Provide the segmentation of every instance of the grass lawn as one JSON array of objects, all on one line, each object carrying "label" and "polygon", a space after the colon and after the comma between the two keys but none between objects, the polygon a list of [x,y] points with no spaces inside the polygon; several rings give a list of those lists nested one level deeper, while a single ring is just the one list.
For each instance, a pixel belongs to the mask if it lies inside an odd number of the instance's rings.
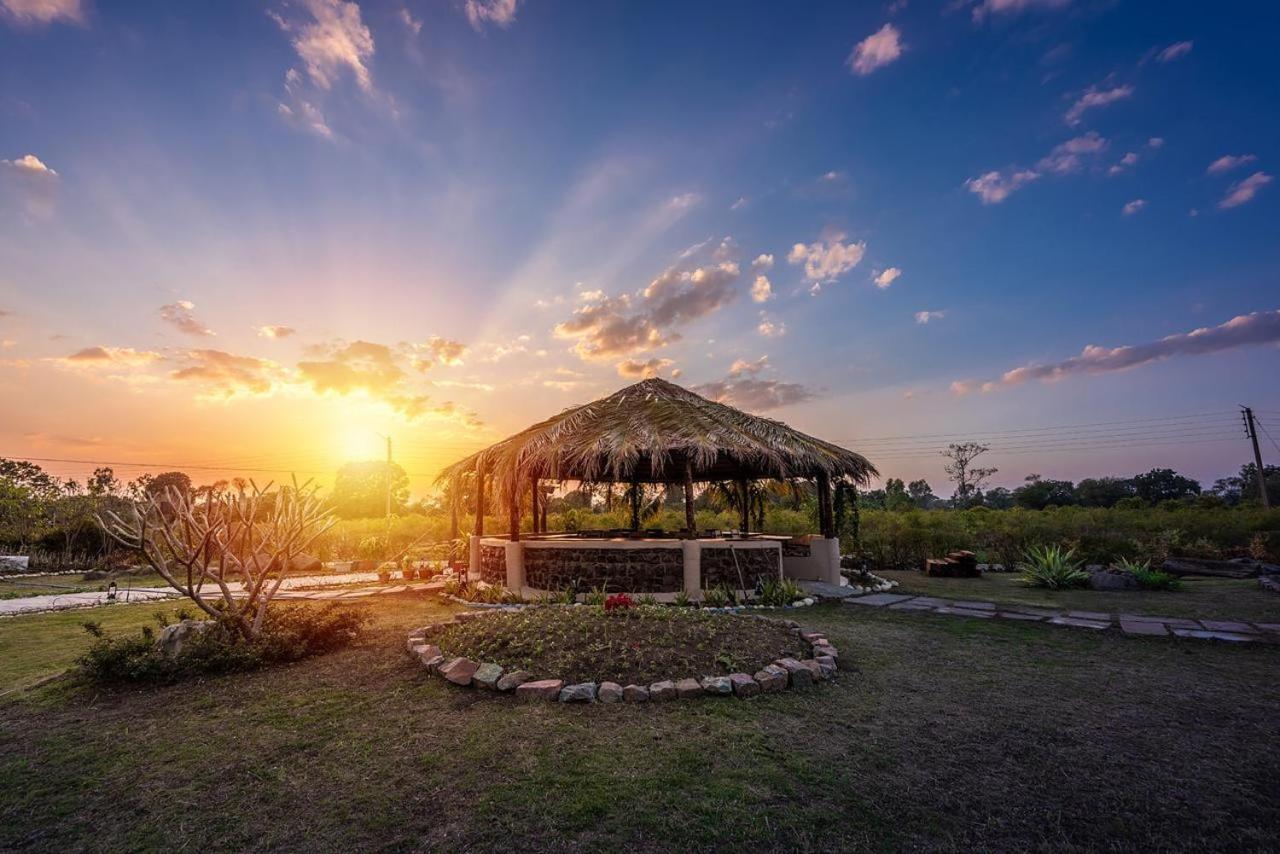
[{"label": "grass lawn", "polygon": [[1212,619],[1239,619],[1264,622],[1280,622],[1280,595],[1262,589],[1256,579],[1183,578],[1183,591],[1096,591],[1084,589],[1055,591],[1029,587],[1022,583],[1017,573],[988,573],[979,578],[947,578],[929,577],[914,571],[887,571],[876,573],[901,584],[894,592],[1050,608]]},{"label": "grass lawn", "polygon": [[112,580],[116,582],[122,596],[127,588],[158,587],[169,587],[157,573],[134,575],[120,575],[110,578],[86,580],[82,574],[30,577],[15,575],[0,576],[0,599],[24,598],[30,596],[84,592],[105,591]]},{"label": "grass lawn", "polygon": [[[1280,843],[1280,650],[1200,642],[1137,639],[1016,623],[963,620],[828,604],[804,613],[804,623],[823,630],[859,668],[815,689],[743,700],[711,700],[648,706],[524,706],[434,680],[403,652],[404,633],[443,612],[440,605],[408,597],[376,600],[373,634],[352,649],[298,664],[160,689],[96,690],[63,680],[0,702],[0,850],[207,848],[318,850],[387,849],[728,849],[1275,850]],[[38,632],[68,657],[84,613],[7,619],[0,630]],[[154,607],[115,608],[115,620],[134,610],[142,623]]]}]

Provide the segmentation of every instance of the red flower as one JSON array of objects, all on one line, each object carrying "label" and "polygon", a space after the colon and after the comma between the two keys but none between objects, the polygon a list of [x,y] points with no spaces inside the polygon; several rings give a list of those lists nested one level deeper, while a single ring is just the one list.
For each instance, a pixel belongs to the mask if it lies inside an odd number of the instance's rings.
[{"label": "red flower", "polygon": [[617,593],[607,597],[604,604],[604,609],[606,612],[631,608],[635,604],[632,598],[626,593]]}]

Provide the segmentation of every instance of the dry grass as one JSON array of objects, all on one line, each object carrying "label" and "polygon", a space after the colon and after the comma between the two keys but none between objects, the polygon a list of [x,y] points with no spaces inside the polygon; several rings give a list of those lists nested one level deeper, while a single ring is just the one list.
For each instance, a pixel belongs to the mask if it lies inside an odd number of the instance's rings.
[{"label": "dry grass", "polygon": [[99,693],[65,684],[43,687],[0,709],[0,850],[180,848],[326,850],[474,849],[701,850],[1273,850],[1280,845],[1280,689],[1277,650],[1174,641],[1147,641],[1013,624],[938,619],[838,606],[816,607],[804,618],[855,658],[860,670],[809,692],[645,706],[526,707],[430,679],[403,651],[403,634],[441,611],[418,601],[383,602],[372,638],[355,649],[281,668],[156,690]]}]

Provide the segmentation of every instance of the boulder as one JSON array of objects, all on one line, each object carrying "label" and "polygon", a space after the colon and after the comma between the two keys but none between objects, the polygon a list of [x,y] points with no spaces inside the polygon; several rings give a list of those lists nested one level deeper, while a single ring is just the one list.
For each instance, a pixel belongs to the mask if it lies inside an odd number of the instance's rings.
[{"label": "boulder", "polygon": [[443,655],[443,653],[438,645],[430,644],[421,644],[418,650],[419,657],[424,663],[435,657]]},{"label": "boulder", "polygon": [[774,664],[784,669],[787,673],[792,687],[810,687],[814,681],[814,675],[807,665],[793,658],[783,658],[778,660]]},{"label": "boulder", "polygon": [[827,677],[817,660],[813,659],[806,659],[801,661],[804,666],[809,669],[814,681],[821,681]]},{"label": "boulder", "polygon": [[1090,567],[1089,585],[1091,589],[1111,591],[1118,590],[1136,590],[1141,588],[1136,577],[1130,573],[1120,570],[1110,570],[1103,567]]},{"label": "boulder", "polygon": [[424,657],[421,659],[430,674],[437,675],[441,666],[448,661],[443,655],[438,655],[429,659]]},{"label": "boulder", "polygon": [[827,656],[820,656],[815,659],[821,671],[822,678],[827,679],[831,679],[835,677],[837,672],[837,664],[835,658]]},{"label": "boulder", "polygon": [[629,684],[622,689],[622,694],[624,701],[629,703],[636,702],[644,702],[648,701],[650,697],[650,690],[644,686]]},{"label": "boulder", "polygon": [[732,694],[733,690],[733,686],[729,677],[725,676],[705,676],[701,681],[701,686],[704,693],[723,696]]},{"label": "boulder", "polygon": [[617,703],[623,701],[623,688],[617,682],[601,682],[597,691],[597,699],[602,703]]},{"label": "boulder", "polygon": [[533,674],[526,671],[517,670],[505,673],[498,679],[495,686],[498,691],[503,692],[514,691],[521,685],[533,680]]},{"label": "boulder", "polygon": [[670,680],[663,680],[651,684],[649,688],[650,699],[654,701],[667,701],[677,699],[678,695],[674,682]]},{"label": "boulder", "polygon": [[749,675],[744,673],[734,673],[728,677],[731,683],[733,692],[737,697],[744,699],[761,693],[761,685]]},{"label": "boulder", "polygon": [[189,640],[208,631],[217,625],[216,621],[185,619],[180,622],[164,627],[156,643],[156,647],[165,657],[172,658],[178,655]]},{"label": "boulder", "polygon": [[677,697],[682,699],[700,696],[703,692],[702,686],[698,679],[690,678],[685,678],[675,682],[675,690]]},{"label": "boulder", "polygon": [[583,702],[587,703],[594,702],[596,698],[597,688],[596,683],[588,682],[564,686],[559,693],[558,698],[560,702]]},{"label": "boulder", "polygon": [[528,702],[541,701],[556,701],[564,685],[563,680],[553,679],[526,681],[515,688],[517,699]]},{"label": "boulder", "polygon": [[462,686],[467,686],[471,684],[474,674],[479,667],[478,663],[461,656],[450,661],[439,668],[438,673],[452,683]]},{"label": "boulder", "polygon": [[775,664],[770,664],[755,674],[753,678],[760,686],[762,692],[776,692],[785,690],[789,680],[789,675],[787,670]]},{"label": "boulder", "polygon": [[503,673],[503,668],[495,663],[486,662],[480,664],[472,677],[472,682],[476,687],[487,690],[496,690],[498,681],[501,677]]}]

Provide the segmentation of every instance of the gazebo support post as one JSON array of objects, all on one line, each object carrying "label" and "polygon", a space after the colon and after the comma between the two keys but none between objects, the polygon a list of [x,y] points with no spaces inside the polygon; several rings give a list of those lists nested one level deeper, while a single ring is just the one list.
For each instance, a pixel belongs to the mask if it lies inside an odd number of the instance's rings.
[{"label": "gazebo support post", "polygon": [[518,478],[514,478],[510,489],[508,513],[509,529],[509,541],[516,542],[520,540],[521,503],[521,492]]},{"label": "gazebo support post", "polygon": [[692,462],[686,458],[684,469],[684,498],[686,527],[691,537],[697,537],[694,501],[694,494],[692,468]]},{"label": "gazebo support post", "polygon": [[479,572],[480,542],[484,535],[485,495],[485,474],[483,460],[477,462],[475,474],[476,482],[475,508],[476,512],[473,529],[474,533],[470,543],[468,571],[468,575]]},{"label": "gazebo support post", "polygon": [[740,513],[740,531],[744,536],[749,532],[750,524],[749,491],[748,481],[745,478],[737,479],[736,485],[738,494],[738,501]]},{"label": "gazebo support post", "polygon": [[549,496],[542,496],[542,500],[540,506],[541,510],[540,523],[540,531],[545,534],[547,531],[547,521],[548,511],[547,506],[549,502]]},{"label": "gazebo support post", "polygon": [[448,556],[449,565],[452,567],[458,560],[459,521],[458,506],[458,490],[456,486],[451,495],[450,506],[451,513],[450,532],[450,542]]},{"label": "gazebo support post", "polygon": [[819,524],[821,537],[830,538],[834,536],[834,526],[832,514],[832,504],[831,487],[829,475],[824,471],[817,473],[816,481],[818,494]]},{"label": "gazebo support post", "polygon": [[632,533],[638,533],[640,528],[640,485],[638,481],[633,480],[630,487],[631,529]]},{"label": "gazebo support post", "polygon": [[540,505],[539,480],[536,476],[531,479],[531,500],[532,530],[535,534],[540,533]]}]

